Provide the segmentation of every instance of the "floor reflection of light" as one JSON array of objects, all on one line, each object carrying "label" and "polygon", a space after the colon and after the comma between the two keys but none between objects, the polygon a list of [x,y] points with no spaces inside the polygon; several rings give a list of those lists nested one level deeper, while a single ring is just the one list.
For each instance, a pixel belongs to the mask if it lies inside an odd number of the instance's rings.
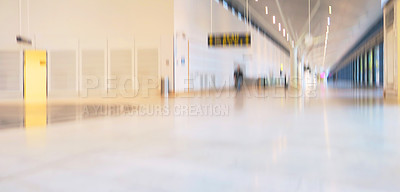
[{"label": "floor reflection of light", "polygon": [[279,136],[277,140],[273,141],[272,146],[272,157],[273,163],[276,163],[278,159],[279,154],[280,155],[286,150],[287,146],[287,137],[285,136]]},{"label": "floor reflection of light", "polygon": [[331,157],[330,144],[330,137],[328,124],[327,117],[327,113],[325,99],[323,101],[324,120],[324,127],[325,137],[327,152],[329,158]]},{"label": "floor reflection of light", "polygon": [[257,175],[255,175],[254,182],[254,190],[257,191],[259,190],[259,176]]},{"label": "floor reflection of light", "polygon": [[47,107],[45,103],[37,103],[33,104],[29,103],[26,103],[25,105],[24,126],[25,124],[26,139],[27,145],[31,147],[41,147],[45,145],[46,135],[47,113]]},{"label": "floor reflection of light", "polygon": [[272,157],[273,163],[276,163],[277,161],[277,153],[275,143],[273,145]]}]

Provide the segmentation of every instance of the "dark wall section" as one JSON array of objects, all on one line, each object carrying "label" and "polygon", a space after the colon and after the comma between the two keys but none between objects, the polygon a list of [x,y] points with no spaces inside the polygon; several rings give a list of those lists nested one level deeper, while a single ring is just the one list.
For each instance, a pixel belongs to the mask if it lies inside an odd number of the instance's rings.
[{"label": "dark wall section", "polygon": [[336,72],[328,79],[331,81],[347,81],[352,82],[355,86],[378,87],[383,86],[383,43],[380,44],[373,48],[359,55],[353,59]]},{"label": "dark wall section", "polygon": [[368,31],[339,62],[333,68],[328,78],[329,81],[345,81],[352,82],[354,86],[376,87],[383,86],[383,19],[384,18],[380,18],[376,24],[372,27]]}]

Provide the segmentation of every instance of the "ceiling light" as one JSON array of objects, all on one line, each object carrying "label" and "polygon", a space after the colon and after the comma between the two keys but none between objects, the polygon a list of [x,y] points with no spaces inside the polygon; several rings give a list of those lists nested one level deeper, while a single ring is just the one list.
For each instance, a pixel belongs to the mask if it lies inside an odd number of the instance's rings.
[{"label": "ceiling light", "polygon": [[286,31],[287,30],[283,29],[283,36],[286,37]]},{"label": "ceiling light", "polygon": [[287,37],[287,41],[289,41],[289,34],[287,32],[287,36],[285,37]]},{"label": "ceiling light", "polygon": [[268,16],[269,10],[268,12],[268,8],[269,7],[265,6],[265,12]]},{"label": "ceiling light", "polygon": [[282,30],[281,23],[279,23],[279,31],[281,31]]},{"label": "ceiling light", "polygon": [[333,7],[329,6],[329,13],[331,16],[332,12],[332,8]]},{"label": "ceiling light", "polygon": [[276,18],[277,17],[273,16],[273,24],[277,23],[276,22]]},{"label": "ceiling light", "polygon": [[328,25],[329,27],[331,22],[330,21],[330,17],[328,17]]},{"label": "ceiling light", "polygon": [[[326,58],[327,50],[328,42],[329,30],[329,26],[328,24],[327,28],[325,40],[324,50],[323,57],[322,66],[325,66]],[[329,20],[329,16],[328,18],[328,22],[330,22]]]}]

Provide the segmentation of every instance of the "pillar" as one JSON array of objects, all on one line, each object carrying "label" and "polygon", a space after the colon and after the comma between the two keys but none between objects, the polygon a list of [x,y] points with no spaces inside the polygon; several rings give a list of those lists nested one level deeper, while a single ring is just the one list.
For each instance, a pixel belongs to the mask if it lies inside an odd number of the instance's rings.
[{"label": "pillar", "polygon": [[299,79],[298,72],[298,59],[297,61],[298,55],[298,49],[299,48],[295,47],[290,51],[290,77],[289,88],[292,95],[298,95],[300,90],[299,89],[299,84],[298,77]]},{"label": "pillar", "polygon": [[400,91],[399,87],[400,83],[400,65],[399,67],[400,56],[398,47],[400,46],[400,36],[396,35],[396,31],[400,31],[400,0],[391,0],[386,3],[383,9],[384,17],[384,96],[395,96],[400,100]]}]

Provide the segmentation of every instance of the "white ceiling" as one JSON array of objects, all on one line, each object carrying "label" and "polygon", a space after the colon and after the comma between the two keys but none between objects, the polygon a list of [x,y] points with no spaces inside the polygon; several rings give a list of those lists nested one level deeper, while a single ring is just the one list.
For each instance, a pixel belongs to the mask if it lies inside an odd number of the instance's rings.
[{"label": "white ceiling", "polygon": [[[311,0],[311,9],[320,2],[316,13],[311,22],[311,33],[315,40],[318,36],[320,44],[314,44],[308,55],[308,60],[312,66],[322,66],[323,60],[326,28],[327,24],[327,17],[331,16],[331,23],[327,48],[326,60],[324,68],[327,68],[337,63],[377,21],[382,15],[381,0]],[[295,41],[304,43],[304,41],[298,41],[302,33],[308,34],[308,0],[249,0],[250,14],[252,19],[254,20],[280,42],[290,50],[291,44],[286,41],[281,32],[278,31],[278,24],[273,25],[272,18],[274,14],[278,23],[280,22],[285,29],[292,28],[289,32],[290,35]],[[244,10],[246,4],[246,0],[225,0]],[[278,10],[277,2],[279,2],[286,24],[285,26],[283,20]],[[329,5],[332,5],[332,15],[329,15]],[[269,14],[265,15],[265,6],[268,6]],[[305,48],[301,49],[304,53]]]}]

